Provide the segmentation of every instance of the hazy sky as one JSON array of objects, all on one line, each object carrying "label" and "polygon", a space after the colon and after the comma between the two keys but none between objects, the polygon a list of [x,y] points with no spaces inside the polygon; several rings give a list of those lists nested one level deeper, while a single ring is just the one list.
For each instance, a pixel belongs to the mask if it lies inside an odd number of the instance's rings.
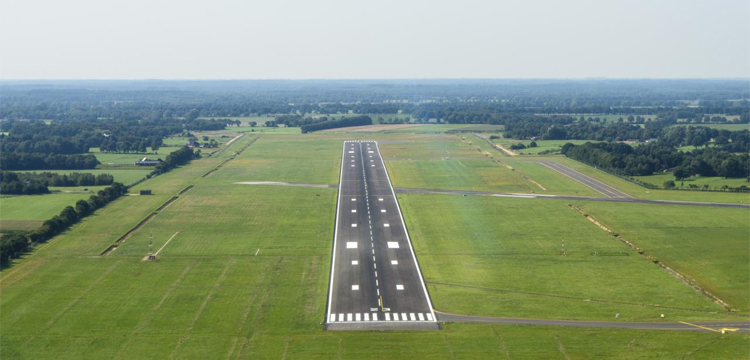
[{"label": "hazy sky", "polygon": [[138,79],[147,78],[218,79],[377,78],[531,78],[640,77],[661,78],[750,77],[750,0],[523,0],[388,1],[178,0],[0,0],[0,79]]}]

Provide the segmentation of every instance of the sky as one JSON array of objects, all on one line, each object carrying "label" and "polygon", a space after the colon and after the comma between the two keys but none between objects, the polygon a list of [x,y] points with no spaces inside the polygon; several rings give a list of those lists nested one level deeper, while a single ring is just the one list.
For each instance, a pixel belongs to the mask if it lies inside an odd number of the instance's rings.
[{"label": "sky", "polygon": [[279,0],[0,0],[0,79],[330,79],[502,78],[750,78],[750,0],[529,0],[379,1]]}]

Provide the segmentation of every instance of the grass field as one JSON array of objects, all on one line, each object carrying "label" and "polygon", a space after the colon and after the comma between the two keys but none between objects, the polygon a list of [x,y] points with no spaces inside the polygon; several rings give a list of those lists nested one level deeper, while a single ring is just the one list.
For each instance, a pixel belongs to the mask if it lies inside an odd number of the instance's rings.
[{"label": "grass field", "polygon": [[633,204],[585,203],[582,208],[649,253],[697,282],[720,298],[744,312],[750,311],[750,255],[748,251],[748,242],[750,238],[750,230],[748,226],[749,212],[744,209],[709,208],[662,206],[641,206]]},{"label": "grass field", "polygon": [[701,187],[705,184],[709,185],[709,189],[718,189],[725,185],[732,187],[738,187],[743,185],[750,186],[746,179],[740,178],[707,177],[697,177],[680,181],[676,180],[672,173],[665,173],[646,176],[634,176],[633,178],[643,182],[653,184],[662,187],[664,182],[670,180],[675,181],[677,187],[689,188],[690,184]]},{"label": "grass field", "polygon": [[[505,198],[465,197],[450,195],[400,195],[406,221],[436,308],[441,311],[464,314],[572,319],[608,319],[619,313],[621,319],[640,321],[656,321],[663,312],[672,319],[716,318],[709,312],[722,310],[710,301],[625,246],[571,209],[562,201]],[[563,239],[567,255],[561,255]],[[671,308],[696,310],[691,312]]]},{"label": "grass field", "polygon": [[[155,196],[123,196],[0,272],[0,342],[3,359],[329,359],[334,358],[387,359],[538,359],[542,358],[745,359],[750,355],[750,335],[732,334],[449,323],[440,331],[416,332],[326,332],[322,330],[329,272],[336,190],[324,189],[236,185],[234,181],[261,180],[337,183],[342,138],[337,135],[278,135],[263,137],[209,177],[201,177],[225,158],[204,158],[143,183],[131,190],[153,189]],[[520,316],[538,311],[538,317],[612,319],[612,311],[620,311],[625,319],[651,319],[657,312],[666,312],[669,320],[707,318],[715,315],[652,308],[654,304],[710,310],[715,306],[638,256],[590,256],[590,251],[606,252],[628,250],[568,207],[565,202],[431,195],[401,196],[406,217],[427,281],[499,287],[609,301],[605,303],[430,285],[431,294],[439,310],[460,312],[474,302],[481,313]],[[390,140],[412,142],[383,144],[384,157],[414,156],[422,158],[439,148],[468,157],[473,148],[431,135],[407,134]],[[97,255],[126,231],[188,185],[195,185],[126,240],[116,251],[103,258]],[[148,251],[149,232],[153,234],[156,250],[179,231],[154,262],[141,262]],[[560,235],[568,239],[569,256],[556,255]],[[611,305],[612,301],[632,301],[642,305]],[[417,143],[403,150],[398,146]]]},{"label": "grass field", "polygon": [[531,148],[528,147],[531,142],[530,140],[518,140],[501,138],[493,140],[493,142],[502,146],[510,150],[510,146],[517,143],[521,143],[527,146],[527,148],[518,150],[513,150],[516,154],[523,155],[535,155],[544,151],[553,150],[559,152],[560,148],[566,143],[572,143],[576,145],[584,144],[588,142],[594,142],[596,141],[580,140],[536,140],[537,147]]}]

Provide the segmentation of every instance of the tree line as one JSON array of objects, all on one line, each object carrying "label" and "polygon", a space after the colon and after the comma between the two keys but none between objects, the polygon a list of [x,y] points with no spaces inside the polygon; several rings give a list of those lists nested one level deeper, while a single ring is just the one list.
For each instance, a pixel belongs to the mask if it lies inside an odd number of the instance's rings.
[{"label": "tree line", "polygon": [[750,176],[750,156],[746,153],[735,154],[715,148],[698,149],[688,152],[683,152],[672,147],[657,143],[642,145],[635,147],[622,143],[605,142],[603,143],[588,143],[581,145],[565,144],[561,150],[565,156],[619,175],[634,176],[651,175],[658,172],[674,170],[675,177],[679,180],[696,175],[705,176],[721,176],[727,178],[746,178]]},{"label": "tree line", "polygon": [[74,206],[67,206],[59,214],[47,220],[38,228],[26,234],[14,234],[4,235],[0,240],[0,265],[6,265],[9,258],[14,257],[26,250],[26,249],[31,242],[42,242],[48,240],[62,232],[83,218],[112,201],[118,198],[127,192],[127,187],[120,183],[116,182],[110,186],[100,191],[95,195],[90,196],[88,200],[79,200]]},{"label": "tree line", "polygon": [[24,195],[49,193],[48,186],[62,187],[73,186],[99,186],[110,185],[114,183],[114,177],[109,174],[100,174],[96,175],[89,173],[80,173],[62,174],[46,172],[40,173],[18,173],[6,171],[0,172],[0,194],[26,194]]},{"label": "tree line", "polygon": [[73,170],[94,169],[100,163],[95,156],[90,154],[82,155],[67,155],[53,154],[31,153],[12,153],[2,152],[0,155],[0,170]]},{"label": "tree line", "polygon": [[[69,206],[63,209],[60,214],[45,221],[39,228],[27,233],[6,234],[0,237],[0,266],[6,265],[9,259],[16,256],[25,251],[31,242],[42,242],[50,239],[70,227],[78,221],[126,193],[129,187],[115,181],[111,186],[101,190],[95,195],[90,196],[88,200],[80,200],[76,202],[75,207]],[[188,147],[184,146],[170,154],[148,177],[159,175],[171,170],[178,166],[186,163],[199,155]]]},{"label": "tree line", "polygon": [[355,126],[372,125],[372,119],[368,116],[358,116],[342,118],[323,122],[306,125],[301,126],[302,133],[306,133],[311,132],[329,129],[338,128]]}]

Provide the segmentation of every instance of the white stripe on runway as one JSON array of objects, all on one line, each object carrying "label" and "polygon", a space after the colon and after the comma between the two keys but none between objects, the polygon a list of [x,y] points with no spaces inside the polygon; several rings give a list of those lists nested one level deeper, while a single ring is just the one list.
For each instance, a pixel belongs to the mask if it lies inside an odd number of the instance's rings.
[{"label": "white stripe on runway", "polygon": [[412,321],[416,321],[416,317],[414,313],[410,313],[409,316],[410,316],[410,320]]},{"label": "white stripe on runway", "polygon": [[364,321],[370,321],[369,314],[370,313],[364,313]]},{"label": "white stripe on runway", "polygon": [[418,314],[419,321],[424,321],[424,317],[422,313],[418,313],[417,316]]},{"label": "white stripe on runway", "polygon": [[385,319],[386,321],[390,321],[391,320],[390,315],[389,313],[385,313]]},{"label": "white stripe on runway", "polygon": [[341,313],[339,315],[339,321],[344,321],[344,315],[345,314]]},{"label": "white stripe on runway", "polygon": [[360,313],[356,313],[355,316],[355,321],[361,321],[361,315]]},{"label": "white stripe on runway", "polygon": [[351,322],[352,320],[352,315],[353,314],[349,313],[347,315],[347,321]]}]

